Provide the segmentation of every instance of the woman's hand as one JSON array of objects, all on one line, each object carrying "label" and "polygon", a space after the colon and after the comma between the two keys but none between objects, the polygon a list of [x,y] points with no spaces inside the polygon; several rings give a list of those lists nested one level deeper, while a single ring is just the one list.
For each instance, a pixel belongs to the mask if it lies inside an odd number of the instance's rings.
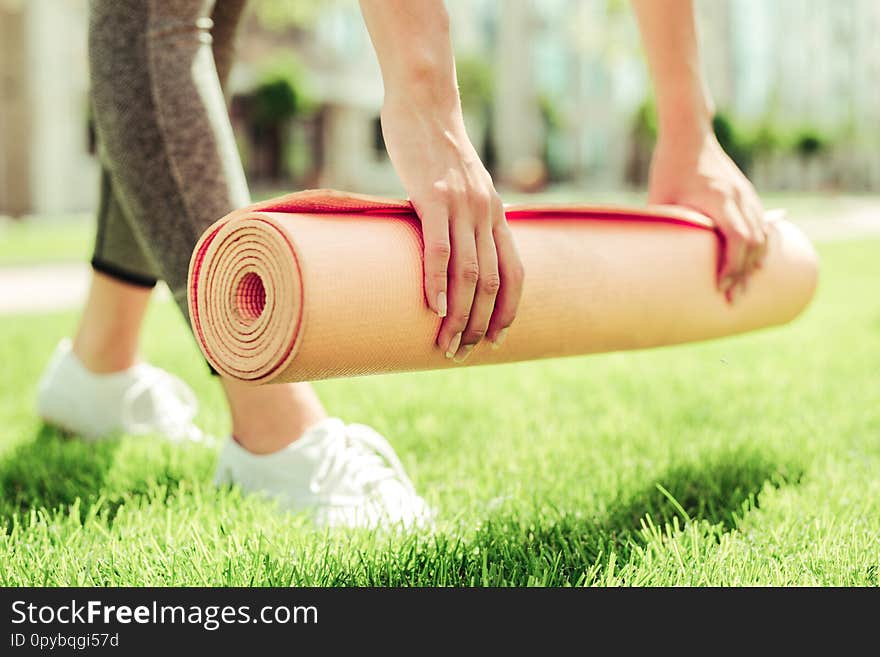
[{"label": "woman's hand", "polygon": [[381,124],[389,156],[422,223],[424,243],[424,286],[428,306],[443,319],[436,342],[447,356],[461,363],[484,336],[499,348],[515,316],[522,290],[523,271],[499,197],[466,133],[459,98],[449,28],[449,18],[442,0],[360,0],[360,6],[381,67],[385,91]]},{"label": "woman's hand", "polygon": [[424,284],[427,303],[443,320],[436,342],[447,356],[461,363],[484,336],[496,347],[500,347],[515,316],[522,291],[523,269],[503,211],[503,205],[490,177],[466,134],[457,95],[434,88],[421,97],[418,93],[408,93],[405,99],[388,93],[382,113],[383,134],[390,158],[421,221],[424,241]]},{"label": "woman's hand", "polygon": [[718,269],[718,286],[730,303],[744,290],[749,275],[759,266],[766,252],[767,240],[762,207],[754,188],[718,144],[712,129],[713,104],[701,71],[693,0],[632,0],[656,91],[659,136],[651,167],[649,202],[686,205],[713,218],[724,242]]},{"label": "woman's hand", "polygon": [[759,268],[767,251],[767,233],[762,205],[752,185],[723,150],[710,129],[704,129],[687,134],[660,134],[652,161],[649,190],[649,203],[674,204],[690,207],[712,218],[723,238],[724,242],[718,269],[718,287],[731,304],[745,291],[749,275]]}]

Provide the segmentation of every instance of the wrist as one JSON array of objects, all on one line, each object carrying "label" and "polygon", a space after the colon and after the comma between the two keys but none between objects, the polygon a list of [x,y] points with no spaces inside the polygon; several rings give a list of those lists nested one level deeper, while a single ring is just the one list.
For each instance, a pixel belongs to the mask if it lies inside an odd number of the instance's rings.
[{"label": "wrist", "polygon": [[438,102],[447,101],[458,96],[457,81],[449,31],[448,16],[445,11],[431,18],[434,25],[432,39],[412,39],[402,43],[393,57],[386,57],[381,60],[383,80],[386,96],[407,98],[411,101]]},{"label": "wrist", "polygon": [[401,103],[412,106],[420,106],[453,109],[459,102],[458,90],[453,69],[448,71],[441,67],[426,63],[418,64],[411,64],[404,69],[393,72],[384,77],[385,99],[386,106]]},{"label": "wrist", "polygon": [[686,90],[668,92],[662,96],[658,95],[657,115],[658,137],[664,139],[668,138],[697,140],[702,139],[714,133],[712,122],[715,112],[714,105],[706,93],[701,90],[684,89]]}]

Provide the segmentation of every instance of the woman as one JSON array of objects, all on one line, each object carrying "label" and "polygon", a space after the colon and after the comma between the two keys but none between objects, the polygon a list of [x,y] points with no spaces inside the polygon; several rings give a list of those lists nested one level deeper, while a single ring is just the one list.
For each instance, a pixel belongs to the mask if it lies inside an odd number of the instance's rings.
[{"label": "woman", "polygon": [[[224,103],[223,88],[232,63],[234,38],[246,0],[92,0],[89,39],[93,110],[104,172],[91,289],[75,339],[60,344],[39,388],[39,410],[45,420],[88,438],[99,439],[120,431],[159,433],[171,439],[198,438],[189,391],[174,376],[137,360],[139,330],[152,287],[162,278],[185,314],[187,266],[196,240],[211,222],[251,201]],[[382,123],[389,156],[423,222],[426,302],[443,320],[437,341],[440,351],[460,363],[483,338],[500,348],[516,314],[524,273],[495,188],[465,132],[457,88],[447,15],[442,0],[361,0],[361,8],[381,66],[385,89]],[[232,436],[222,451],[216,480],[268,493],[289,509],[314,511],[318,523],[372,526],[388,522],[415,524],[428,517],[425,503],[415,492],[388,442],[371,429],[329,418],[309,384],[285,384],[249,387],[221,378],[232,418]],[[717,286],[731,303],[744,290],[749,275],[760,263],[766,244],[760,203],[751,185],[721,150],[711,131],[712,104],[700,74],[692,0],[633,1],[657,91],[659,138],[651,170],[650,201],[690,206],[713,217],[726,241]]]}]

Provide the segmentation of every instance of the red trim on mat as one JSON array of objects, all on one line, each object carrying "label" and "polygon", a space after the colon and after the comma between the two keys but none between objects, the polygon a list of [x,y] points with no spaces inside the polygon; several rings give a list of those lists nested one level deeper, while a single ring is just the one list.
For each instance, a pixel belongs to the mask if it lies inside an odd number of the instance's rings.
[{"label": "red trim on mat", "polygon": [[[710,230],[715,230],[712,220],[698,212],[683,207],[659,205],[636,208],[607,205],[585,205],[539,204],[530,203],[504,206],[508,220],[568,219],[642,221],[668,223]],[[250,211],[287,213],[384,215],[391,214],[416,215],[409,200],[395,199],[321,189],[293,193],[248,207]]]}]

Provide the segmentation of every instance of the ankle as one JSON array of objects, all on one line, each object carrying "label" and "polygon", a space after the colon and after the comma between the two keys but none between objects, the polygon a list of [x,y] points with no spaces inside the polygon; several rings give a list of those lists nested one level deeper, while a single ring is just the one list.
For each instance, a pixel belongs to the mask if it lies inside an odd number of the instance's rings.
[{"label": "ankle", "polygon": [[312,388],[307,384],[273,384],[254,387],[223,379],[223,383],[232,416],[232,433],[234,440],[247,450],[255,454],[269,454],[285,448],[299,438],[308,428],[328,417]]},{"label": "ankle", "polygon": [[152,290],[122,282],[99,272],[94,272],[88,298],[80,320],[73,346],[73,352],[85,367],[96,374],[105,374],[125,370],[137,363],[138,341],[143,318]]},{"label": "ankle", "polygon": [[126,370],[136,365],[139,361],[136,344],[128,344],[124,341],[109,338],[105,339],[92,339],[80,334],[74,339],[72,349],[74,354],[83,366],[94,374],[110,374]]},{"label": "ankle", "polygon": [[297,441],[307,430],[327,417],[323,416],[311,420],[276,426],[233,428],[232,439],[250,453],[257,455],[265,455],[275,453],[280,451]]}]

